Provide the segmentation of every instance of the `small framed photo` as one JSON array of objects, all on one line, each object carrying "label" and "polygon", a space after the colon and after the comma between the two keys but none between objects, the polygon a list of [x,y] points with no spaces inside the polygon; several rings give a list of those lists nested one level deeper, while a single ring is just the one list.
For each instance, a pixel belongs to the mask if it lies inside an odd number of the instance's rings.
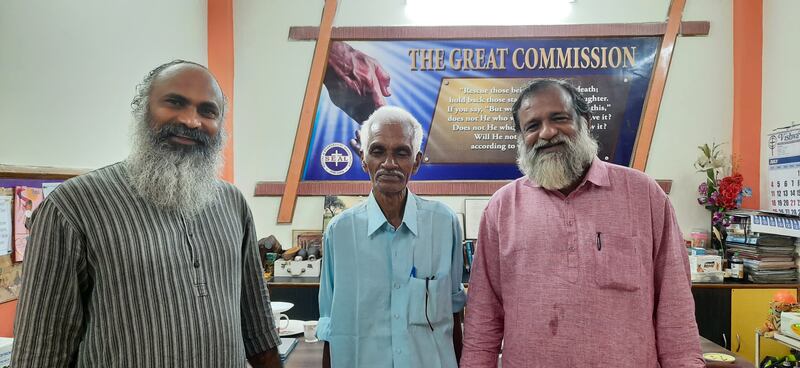
[{"label": "small framed photo", "polygon": [[484,199],[465,199],[465,239],[477,239],[480,222],[483,212],[489,202],[489,198]]},{"label": "small framed photo", "polygon": [[292,230],[292,246],[299,246],[303,249],[308,249],[309,246],[316,246],[322,249],[322,236],[323,232],[320,230]]},{"label": "small framed photo", "polygon": [[331,219],[347,209],[354,207],[366,200],[368,198],[364,196],[345,196],[329,195],[325,197],[323,217],[323,231],[327,230],[327,226]]},{"label": "small framed photo", "polygon": [[464,213],[456,213],[456,214],[459,224],[461,231],[461,236],[463,240],[465,237],[465,217]]}]

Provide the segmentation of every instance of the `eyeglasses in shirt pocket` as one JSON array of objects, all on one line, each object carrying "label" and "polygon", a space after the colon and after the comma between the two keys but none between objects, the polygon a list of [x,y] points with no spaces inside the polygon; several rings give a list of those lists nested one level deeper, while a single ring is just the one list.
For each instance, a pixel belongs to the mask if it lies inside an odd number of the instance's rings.
[{"label": "eyeglasses in shirt pocket", "polygon": [[452,308],[451,304],[442,299],[450,295],[446,283],[438,279],[427,280],[422,278],[411,277],[409,281],[408,316],[409,325],[414,325],[423,326],[427,328],[436,326],[446,319]]}]

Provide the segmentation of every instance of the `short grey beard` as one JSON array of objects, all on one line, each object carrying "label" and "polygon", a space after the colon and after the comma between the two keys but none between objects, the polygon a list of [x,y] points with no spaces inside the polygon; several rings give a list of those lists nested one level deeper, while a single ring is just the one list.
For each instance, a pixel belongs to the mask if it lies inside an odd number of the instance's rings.
[{"label": "short grey beard", "polygon": [[151,203],[164,209],[178,211],[190,216],[197,214],[207,206],[214,197],[218,180],[217,175],[223,163],[222,149],[226,134],[221,130],[217,137],[212,138],[213,145],[201,148],[204,150],[187,152],[171,149],[158,142],[151,123],[137,116],[133,136],[133,148],[126,162],[126,166],[132,186],[139,195]]},{"label": "short grey beard", "polygon": [[[522,133],[518,139],[518,149],[517,164],[521,172],[529,178],[548,190],[560,190],[568,187],[580,179],[597,154],[598,148],[597,142],[589,135],[588,128],[584,127],[579,129],[577,135],[572,139],[560,134],[549,140],[540,139],[531,147],[526,146]],[[565,143],[563,151],[548,153],[538,153],[537,148],[545,144],[564,141]]]}]

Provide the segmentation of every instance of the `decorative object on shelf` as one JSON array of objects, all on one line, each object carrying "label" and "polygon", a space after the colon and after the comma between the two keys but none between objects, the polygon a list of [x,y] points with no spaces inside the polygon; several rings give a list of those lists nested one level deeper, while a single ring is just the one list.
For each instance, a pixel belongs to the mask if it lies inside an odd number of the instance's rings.
[{"label": "decorative object on shelf", "polygon": [[725,245],[726,229],[730,224],[730,215],[726,212],[740,208],[743,198],[751,196],[752,192],[750,188],[743,185],[743,176],[736,171],[731,162],[722,152],[719,144],[697,146],[701,153],[694,165],[697,171],[705,174],[707,179],[698,186],[697,202],[711,212],[711,248],[724,251]]},{"label": "decorative object on shelf", "polygon": [[320,259],[312,260],[299,260],[299,255],[292,260],[279,259],[274,262],[274,277],[319,277],[320,275],[321,264],[322,260]]},{"label": "decorative object on shelf", "polygon": [[284,260],[285,260],[289,261],[294,259],[294,258],[297,254],[302,248],[299,244],[283,252],[282,256]]},{"label": "decorative object on shelf", "polygon": [[262,267],[264,271],[264,276],[267,280],[273,275],[273,266],[274,262],[282,252],[282,246],[278,240],[276,239],[274,235],[268,235],[270,236],[258,240],[259,257],[262,263]]},{"label": "decorative object on shelf", "polygon": [[773,299],[769,306],[769,311],[770,313],[763,325],[757,331],[764,336],[771,337],[775,332],[780,330],[781,312],[800,312],[800,304],[797,303],[797,298],[788,290],[779,290],[773,295]]},{"label": "decorative object on shelf", "polygon": [[322,243],[323,234],[322,230],[292,230],[292,240],[293,249],[297,247],[306,251],[303,259],[305,260],[308,254],[309,249],[322,253]]}]

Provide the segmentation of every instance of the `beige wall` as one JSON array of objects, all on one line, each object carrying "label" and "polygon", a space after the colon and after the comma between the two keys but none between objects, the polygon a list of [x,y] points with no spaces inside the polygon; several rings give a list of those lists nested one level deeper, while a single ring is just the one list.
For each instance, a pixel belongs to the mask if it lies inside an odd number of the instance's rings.
[{"label": "beige wall", "polygon": [[797,65],[800,58],[800,49],[798,45],[797,36],[800,32],[800,23],[796,20],[800,12],[800,2],[792,0],[770,0],[764,1],[763,24],[763,51],[762,98],[761,175],[761,203],[764,208],[768,208],[768,184],[767,161],[769,151],[765,137],[776,128],[787,126],[795,122],[800,123],[800,114],[796,104],[800,82],[800,70]]},{"label": "beige wall", "polygon": [[[95,168],[124,158],[128,151],[129,105],[135,86],[147,70],[160,63],[177,57],[206,62],[206,2],[191,0],[160,2],[154,0],[117,2],[86,0],[80,1],[0,0],[0,132],[0,163]],[[257,181],[285,179],[314,46],[312,42],[294,42],[287,39],[290,25],[319,25],[322,0],[238,0],[234,1],[235,21],[235,183],[249,198]],[[707,37],[682,38],[678,40],[652,148],[647,172],[657,178],[674,180],[671,197],[684,233],[697,226],[707,227],[708,214],[694,202],[694,191],[701,178],[692,168],[698,144],[713,141],[729,142],[732,111],[732,6],[730,0],[688,0],[684,20],[711,20],[711,32]],[[579,0],[572,4],[572,13],[559,23],[655,22],[665,20],[669,0]],[[284,245],[290,242],[291,229],[320,229],[322,198],[300,198],[293,225],[275,225],[279,198],[250,198],[260,237],[274,233]],[[337,26],[386,25],[410,25],[404,11],[405,0],[342,0],[336,18]],[[790,34],[772,31],[765,18],[765,54],[778,64],[765,64],[765,123],[791,118],[786,107],[779,116],[768,115],[769,98],[780,104],[780,95],[768,95],[766,91],[778,82],[787,93],[792,83],[780,79],[784,71],[794,71],[789,61],[777,60],[793,47]],[[513,10],[497,7],[496,12],[481,12],[481,22],[506,24],[504,15]],[[765,2],[765,17],[784,17],[789,25],[791,12],[783,12],[771,1]],[[468,24],[478,22],[464,17],[451,21],[442,13],[440,24]],[[463,212],[463,197],[443,198],[458,212]],[[788,0],[779,5],[797,9],[797,4]],[[782,45],[775,47],[767,38]]]},{"label": "beige wall", "polygon": [[83,168],[96,168],[124,159],[129,149],[130,104],[135,88],[146,72],[161,63],[178,57],[205,63],[207,59],[206,26],[206,2],[193,0],[164,1],[46,0],[2,0],[0,4],[0,163]]}]

